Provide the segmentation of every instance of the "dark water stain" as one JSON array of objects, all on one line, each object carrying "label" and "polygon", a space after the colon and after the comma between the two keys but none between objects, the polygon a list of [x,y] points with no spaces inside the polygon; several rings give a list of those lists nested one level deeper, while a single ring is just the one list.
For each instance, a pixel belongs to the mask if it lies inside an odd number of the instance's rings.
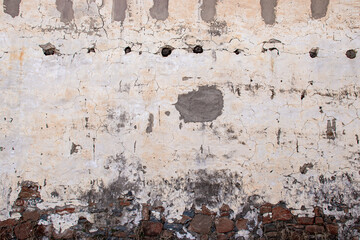
[{"label": "dark water stain", "polygon": [[81,145],[80,145],[73,143],[72,142],[72,146],[70,151],[70,155],[75,154],[73,153],[78,153],[80,149],[82,149]]},{"label": "dark water stain", "polygon": [[65,23],[69,23],[70,22],[74,19],[74,15],[73,4],[72,0],[56,0],[56,6],[57,10],[61,13],[61,17],[60,20]]},{"label": "dark water stain", "polygon": [[5,13],[6,13],[10,15],[14,18],[19,15],[20,7],[21,0],[4,0],[3,3],[4,14]]},{"label": "dark water stain", "polygon": [[125,20],[127,7],[127,0],[113,0],[112,11],[112,12],[113,21],[120,21],[121,23]]},{"label": "dark water stain", "polygon": [[179,111],[180,115],[180,119],[184,119],[184,123],[191,122],[209,122],[214,120],[222,114],[224,103],[222,92],[215,87],[217,86],[200,86],[199,90],[190,92],[186,94],[182,94],[178,96],[178,100],[176,104],[175,103],[175,108]]},{"label": "dark water stain", "polygon": [[317,19],[319,19],[325,17],[326,15],[329,3],[330,0],[311,0],[311,10],[312,18]]},{"label": "dark water stain", "polygon": [[308,170],[308,169],[312,169],[313,168],[313,164],[311,163],[308,163],[304,164],[304,165],[299,168],[301,169],[299,169],[301,174],[306,174]]},{"label": "dark water stain", "polygon": [[261,10],[261,15],[264,20],[265,23],[269,25],[273,25],[275,23],[276,17],[276,13],[275,9],[277,5],[277,0],[260,0]]},{"label": "dark water stain", "polygon": [[336,137],[336,119],[332,119],[332,121],[328,120],[327,123],[326,138],[329,139],[334,140]]},{"label": "dark water stain", "polygon": [[218,0],[203,0],[202,4],[200,8],[201,8],[201,16],[202,20],[206,22],[210,22],[213,20],[214,20],[216,13],[216,5]]},{"label": "dark water stain", "polygon": [[154,116],[151,112],[149,115],[148,121],[148,125],[146,129],[146,133],[151,133],[153,129],[154,123]]},{"label": "dark water stain", "polygon": [[215,21],[211,22],[209,31],[208,32],[213,36],[221,36],[222,34],[227,32],[227,23],[224,21]]},{"label": "dark water stain", "polygon": [[150,9],[150,16],[155,19],[159,20],[163,20],[162,21],[167,19],[169,15],[168,8],[169,0],[153,0],[153,5]]}]

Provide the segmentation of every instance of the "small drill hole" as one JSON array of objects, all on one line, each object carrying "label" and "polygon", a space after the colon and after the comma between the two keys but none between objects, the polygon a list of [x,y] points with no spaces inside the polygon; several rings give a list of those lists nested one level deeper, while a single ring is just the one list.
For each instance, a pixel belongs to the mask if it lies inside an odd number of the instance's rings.
[{"label": "small drill hole", "polygon": [[164,47],[161,51],[162,56],[165,57],[169,56],[172,52],[172,49],[168,47]]},{"label": "small drill hole", "polygon": [[316,58],[318,56],[319,48],[312,48],[309,52],[310,57],[312,58]]},{"label": "small drill hole", "polygon": [[91,52],[95,53],[95,48],[93,47],[86,49],[88,50],[87,53],[93,53]]},{"label": "small drill hole", "polygon": [[357,57],[356,56],[357,52],[355,50],[351,49],[352,50],[348,50],[346,53],[346,55],[349,59],[353,59]]},{"label": "small drill hole", "polygon": [[193,52],[197,54],[203,53],[203,48],[199,45],[198,45],[194,47]]},{"label": "small drill hole", "polygon": [[124,50],[125,54],[127,54],[131,52],[132,51],[130,47],[126,47]]},{"label": "small drill hole", "polygon": [[243,50],[237,49],[233,52],[237,55],[239,55],[242,51]]}]

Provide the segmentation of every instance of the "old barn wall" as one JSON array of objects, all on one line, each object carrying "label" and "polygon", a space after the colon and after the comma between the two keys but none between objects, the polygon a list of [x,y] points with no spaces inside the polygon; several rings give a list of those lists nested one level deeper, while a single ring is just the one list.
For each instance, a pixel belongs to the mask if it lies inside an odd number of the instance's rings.
[{"label": "old barn wall", "polygon": [[19,239],[42,237],[91,239],[96,236],[126,238],[168,238],[271,239],[358,239],[360,230],[360,176],[360,113],[359,58],[356,54],[360,47],[360,2],[356,0],[314,0],[298,1],[276,0],[152,0],[4,0],[0,7],[0,221],[1,237],[5,239],[15,236]]}]

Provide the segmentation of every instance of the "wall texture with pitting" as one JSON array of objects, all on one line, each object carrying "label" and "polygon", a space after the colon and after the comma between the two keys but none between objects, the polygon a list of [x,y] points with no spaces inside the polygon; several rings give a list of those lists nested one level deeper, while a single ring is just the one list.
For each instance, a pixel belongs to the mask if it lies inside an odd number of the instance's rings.
[{"label": "wall texture with pitting", "polygon": [[310,0],[298,1],[276,0],[152,0],[3,0],[0,9],[0,235],[1,239],[233,239],[359,239],[360,225],[360,148],[360,112],[359,59],[356,55],[360,47],[360,2],[356,0]]}]

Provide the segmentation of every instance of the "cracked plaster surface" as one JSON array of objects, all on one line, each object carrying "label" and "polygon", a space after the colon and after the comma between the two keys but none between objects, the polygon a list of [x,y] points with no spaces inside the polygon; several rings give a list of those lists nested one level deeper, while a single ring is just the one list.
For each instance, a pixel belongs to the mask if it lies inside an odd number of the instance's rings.
[{"label": "cracked plaster surface", "polygon": [[[169,1],[168,17],[164,22],[151,18],[149,11],[153,1],[129,1],[123,23],[111,21],[112,7],[110,1],[95,0],[73,1],[74,19],[66,24],[60,21],[61,14],[52,0],[21,1],[19,16],[14,18],[4,12],[0,5],[0,100],[2,104],[0,110],[0,170],[1,176],[0,219],[7,218],[19,190],[18,183],[25,179],[40,183],[44,207],[69,204],[84,205],[78,194],[92,188],[92,180],[110,185],[120,174],[135,184],[142,184],[136,195],[140,203],[159,198],[173,210],[169,215],[174,217],[192,202],[192,195],[163,186],[163,181],[180,178],[193,170],[213,172],[224,169],[239,174],[243,196],[260,195],[264,201],[272,202],[285,201],[292,209],[326,203],[326,194],[337,196],[344,192],[342,201],[351,206],[358,204],[358,199],[350,193],[359,191],[359,137],[360,133],[359,102],[359,57],[351,60],[344,55],[349,48],[359,50],[360,4],[355,0],[338,2],[330,1],[326,17],[316,20],[311,18],[310,3],[279,1],[276,7],[276,23],[271,26],[266,25],[261,17],[261,5],[255,1],[219,1],[216,5],[216,20],[227,24],[216,37],[210,33],[211,23],[204,22],[200,15],[200,4],[195,1]],[[179,95],[206,85],[216,85],[225,98],[222,115],[210,123],[184,123],[174,105]],[[319,176],[340,176],[345,173],[351,175],[352,183],[338,177],[335,184],[319,184]],[[50,42],[59,50],[60,55],[45,56],[39,45]],[[336,119],[336,139],[327,138],[327,121]],[[163,59],[158,50],[168,44],[175,49],[169,57]],[[108,160],[120,153],[126,158],[126,166]],[[234,209],[241,209],[241,203],[232,197],[227,203]],[[308,162],[314,165],[306,174],[301,174],[299,168]],[[193,54],[191,48],[199,44],[204,48],[203,54]],[[309,49],[319,47],[318,58],[309,58]],[[152,133],[147,133],[149,114],[153,115]],[[69,154],[73,143],[82,147],[75,153]],[[61,194],[61,200],[50,195],[55,189]],[[133,51],[125,55],[124,50],[129,45]],[[87,53],[88,48],[93,46],[96,52]],[[233,53],[237,48],[242,50],[239,56]],[[146,166],[141,173],[137,170],[139,166]]]}]

